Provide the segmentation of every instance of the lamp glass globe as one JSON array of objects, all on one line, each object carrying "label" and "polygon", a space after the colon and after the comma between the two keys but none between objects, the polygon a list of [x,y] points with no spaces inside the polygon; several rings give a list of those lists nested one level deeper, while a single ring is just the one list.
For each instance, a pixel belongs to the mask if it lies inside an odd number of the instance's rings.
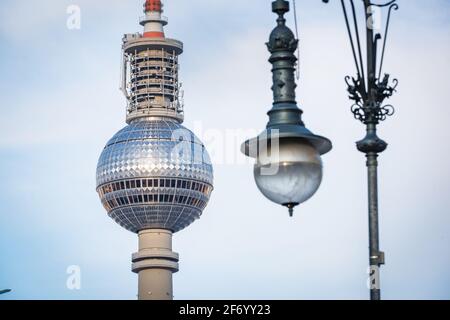
[{"label": "lamp glass globe", "polygon": [[286,206],[295,206],[305,202],[313,196],[320,186],[322,179],[322,161],[320,155],[317,150],[306,141],[297,139],[282,139],[276,147],[274,143],[266,147],[260,149],[256,163],[254,167],[254,176],[258,187],[265,197],[278,204]]}]

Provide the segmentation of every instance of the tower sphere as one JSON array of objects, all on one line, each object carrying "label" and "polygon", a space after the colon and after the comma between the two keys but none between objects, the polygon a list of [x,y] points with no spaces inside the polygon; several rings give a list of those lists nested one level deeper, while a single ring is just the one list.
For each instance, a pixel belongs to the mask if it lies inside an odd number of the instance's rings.
[{"label": "tower sphere", "polygon": [[107,144],[100,158],[97,169],[97,189],[102,202],[110,217],[127,230],[137,233],[147,229],[165,229],[175,232],[184,229],[200,217],[209,200],[213,187],[213,170],[209,156],[202,142],[189,130],[174,119],[168,118],[140,118],[133,121],[126,127],[117,133]]}]

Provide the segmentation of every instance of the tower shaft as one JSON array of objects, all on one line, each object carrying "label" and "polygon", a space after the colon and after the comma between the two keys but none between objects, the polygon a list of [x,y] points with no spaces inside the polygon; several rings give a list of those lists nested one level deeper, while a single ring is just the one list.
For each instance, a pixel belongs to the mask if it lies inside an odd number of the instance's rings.
[{"label": "tower shaft", "polygon": [[173,300],[173,286],[172,275],[179,270],[178,264],[179,258],[178,254],[172,251],[172,232],[167,230],[159,229],[150,229],[139,232],[139,252],[135,253],[132,258],[133,263],[132,270],[138,274],[139,281],[138,290],[138,296],[139,300]]},{"label": "tower shaft", "polygon": [[179,63],[177,58],[183,53],[183,42],[165,37],[164,26],[169,22],[162,16],[163,8],[162,0],[146,0],[144,4],[144,16],[140,18],[140,23],[143,27],[143,33],[125,34],[123,41],[122,90],[127,100],[126,127],[118,132],[109,140],[100,157],[97,167],[97,190],[101,201],[109,216],[121,226],[139,236],[139,251],[132,255],[132,271],[138,274],[139,284],[138,294],[139,300],[173,300],[173,273],[178,272],[179,255],[172,251],[172,234],[184,229],[200,218],[213,190],[213,170],[211,161],[204,145],[193,132],[183,126],[184,115],[181,88],[178,78]]}]

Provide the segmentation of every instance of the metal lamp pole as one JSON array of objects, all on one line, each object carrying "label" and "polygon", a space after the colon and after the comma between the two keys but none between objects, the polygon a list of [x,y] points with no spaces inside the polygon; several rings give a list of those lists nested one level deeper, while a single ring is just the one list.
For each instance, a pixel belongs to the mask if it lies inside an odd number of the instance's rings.
[{"label": "metal lamp pole", "polygon": [[[382,80],[381,78],[386,44],[392,10],[397,10],[398,6],[395,0],[382,4],[375,4],[368,0],[363,0],[366,21],[367,59],[365,68],[362,56],[361,42],[355,7],[353,0],[349,0],[351,11],[350,20],[345,0],[341,0],[344,15],[357,71],[357,77],[345,77],[348,86],[349,98],[355,102],[351,109],[355,118],[363,123],[366,127],[367,133],[365,138],[357,143],[357,149],[366,155],[367,160],[368,180],[369,233],[370,269],[370,294],[371,300],[381,300],[380,279],[379,275],[380,267],[385,264],[384,252],[380,251],[379,244],[378,192],[378,156],[387,149],[388,144],[377,136],[377,125],[388,117],[394,114],[393,106],[383,104],[385,100],[393,95],[398,84],[395,78],[390,85],[389,74],[385,74]],[[375,33],[373,11],[388,7],[387,19],[383,38],[380,33]],[[377,57],[379,47],[378,42],[383,39],[381,58]],[[328,0],[322,1],[328,4]]]}]

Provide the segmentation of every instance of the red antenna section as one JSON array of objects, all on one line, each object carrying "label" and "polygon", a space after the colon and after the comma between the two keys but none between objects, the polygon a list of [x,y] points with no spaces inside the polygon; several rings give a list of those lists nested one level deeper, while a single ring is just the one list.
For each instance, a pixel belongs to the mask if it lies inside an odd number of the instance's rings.
[{"label": "red antenna section", "polygon": [[163,12],[162,7],[163,7],[161,1],[162,0],[146,0],[145,4],[144,5],[144,12],[146,12],[146,13],[151,11],[155,12],[159,12],[161,13]]},{"label": "red antenna section", "polygon": [[141,23],[143,24],[145,28],[143,36],[146,38],[165,38],[163,26],[167,24],[167,21],[162,18],[163,6],[161,0],[146,0],[144,7],[144,11],[146,15]]}]

